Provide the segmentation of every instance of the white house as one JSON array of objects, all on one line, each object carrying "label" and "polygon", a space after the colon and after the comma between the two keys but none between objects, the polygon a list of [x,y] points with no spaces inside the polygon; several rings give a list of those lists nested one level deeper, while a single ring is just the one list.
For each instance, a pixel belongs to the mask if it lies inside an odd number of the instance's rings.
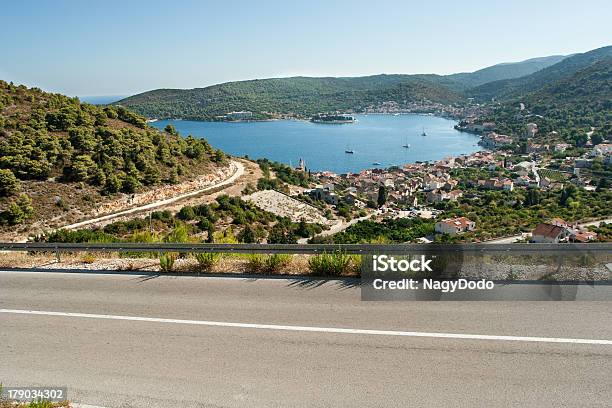
[{"label": "white house", "polygon": [[533,230],[532,235],[530,242],[537,243],[556,243],[564,241],[570,236],[570,230],[566,227],[561,225],[557,225],[560,223],[541,223]]},{"label": "white house", "polygon": [[456,218],[451,218],[440,221],[435,224],[435,232],[437,233],[453,235],[469,231],[473,231],[475,228],[475,222],[472,221],[465,217],[458,217]]}]

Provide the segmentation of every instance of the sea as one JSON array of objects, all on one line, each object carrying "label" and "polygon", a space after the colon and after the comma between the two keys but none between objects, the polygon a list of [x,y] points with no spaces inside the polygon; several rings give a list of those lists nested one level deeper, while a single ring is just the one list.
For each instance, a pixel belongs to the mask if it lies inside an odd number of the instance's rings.
[{"label": "sea", "polygon": [[161,130],[172,123],[181,135],[207,139],[211,145],[235,156],[247,156],[252,159],[266,158],[296,167],[302,158],[307,168],[313,171],[331,171],[337,173],[358,172],[365,169],[398,166],[409,163],[440,160],[446,157],[472,153],[483,149],[477,144],[480,137],[453,129],[455,121],[430,115],[408,114],[393,115],[385,114],[356,115],[357,122],[349,124],[323,124],[294,120],[281,120],[257,122],[217,122],[174,120],[159,120],[149,124]]},{"label": "sea", "polygon": [[125,98],[131,95],[102,95],[96,96],[84,95],[79,95],[79,101],[95,105],[104,105],[119,101],[120,100]]}]

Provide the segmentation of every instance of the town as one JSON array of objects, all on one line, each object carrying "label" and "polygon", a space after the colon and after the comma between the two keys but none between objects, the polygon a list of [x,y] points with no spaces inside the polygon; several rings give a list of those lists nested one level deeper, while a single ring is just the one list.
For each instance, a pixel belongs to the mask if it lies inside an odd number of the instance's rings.
[{"label": "town", "polygon": [[[387,168],[373,168],[356,173],[336,174],[328,171],[309,173],[314,183],[310,188],[292,188],[292,197],[303,203],[307,203],[345,219],[344,226],[334,229],[334,233],[350,227],[357,221],[376,221],[419,218],[433,223],[433,234],[417,238],[415,242],[587,242],[598,241],[597,227],[602,220],[604,226],[609,220],[584,211],[585,219],[580,218],[579,204],[574,198],[578,191],[594,194],[608,189],[609,168],[612,156],[612,143],[588,139],[578,156],[574,147],[560,139],[555,131],[540,136],[537,123],[528,123],[519,138],[497,133],[493,122],[477,123],[477,119],[472,117],[461,121],[458,126],[463,130],[481,134],[480,144],[483,150],[467,155],[461,155],[432,162],[420,162]],[[568,211],[558,214],[552,213],[532,225],[516,225],[512,228],[493,231],[480,221],[487,218],[478,215],[489,210],[477,207],[476,202],[496,193],[513,210],[540,204],[542,198],[560,194]],[[307,165],[301,158],[296,171],[307,172]],[[261,205],[262,209],[274,211],[269,205]],[[564,221],[560,215],[569,216],[570,220]],[[292,217],[299,222],[299,212]],[[333,234],[325,231],[321,235],[328,236]],[[470,219],[467,213],[473,214],[475,219]],[[607,205],[604,196],[603,209]],[[292,205],[284,205],[285,210]],[[605,210],[603,216],[609,216]]]}]

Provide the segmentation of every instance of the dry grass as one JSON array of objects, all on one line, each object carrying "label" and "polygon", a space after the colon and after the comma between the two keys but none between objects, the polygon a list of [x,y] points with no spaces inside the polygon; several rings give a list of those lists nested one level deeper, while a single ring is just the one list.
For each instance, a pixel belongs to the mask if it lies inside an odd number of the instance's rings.
[{"label": "dry grass", "polygon": [[92,253],[86,253],[81,257],[81,261],[84,263],[88,264],[92,264],[95,262],[96,258],[96,256]]},{"label": "dry grass", "polygon": [[0,400],[0,408],[70,408],[72,405],[68,401],[58,402],[50,402],[46,401],[25,403],[15,403],[10,401],[4,400]]},{"label": "dry grass", "polygon": [[[121,257],[116,253],[105,253],[85,254],[73,253],[61,255],[61,261],[57,262],[53,254],[0,253],[0,268],[28,268],[80,270],[110,270],[156,272],[160,271],[159,258],[131,258]],[[310,255],[290,255],[286,257],[281,257],[259,256],[263,259],[261,267],[255,267],[259,263],[253,263],[253,255],[241,254],[219,254],[218,258],[204,269],[193,256],[181,257],[175,260],[171,273],[182,274],[192,273],[249,274],[298,275],[305,275],[312,274],[309,265]],[[358,276],[358,270],[347,272],[346,276]]]}]

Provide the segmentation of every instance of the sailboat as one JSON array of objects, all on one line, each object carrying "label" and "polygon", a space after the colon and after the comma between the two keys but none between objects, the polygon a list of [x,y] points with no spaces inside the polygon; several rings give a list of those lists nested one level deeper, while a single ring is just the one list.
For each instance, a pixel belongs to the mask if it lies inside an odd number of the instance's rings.
[{"label": "sailboat", "polygon": [[401,147],[406,148],[410,148],[411,146],[408,142],[408,136],[406,136],[406,143]]},{"label": "sailboat", "polygon": [[422,130],[421,136],[427,136],[427,132],[426,134],[425,130],[423,126],[423,132]]},{"label": "sailboat", "polygon": [[347,144],[347,148],[346,146],[345,153],[348,154],[354,154],[354,151],[351,147],[350,149],[348,142]]}]

